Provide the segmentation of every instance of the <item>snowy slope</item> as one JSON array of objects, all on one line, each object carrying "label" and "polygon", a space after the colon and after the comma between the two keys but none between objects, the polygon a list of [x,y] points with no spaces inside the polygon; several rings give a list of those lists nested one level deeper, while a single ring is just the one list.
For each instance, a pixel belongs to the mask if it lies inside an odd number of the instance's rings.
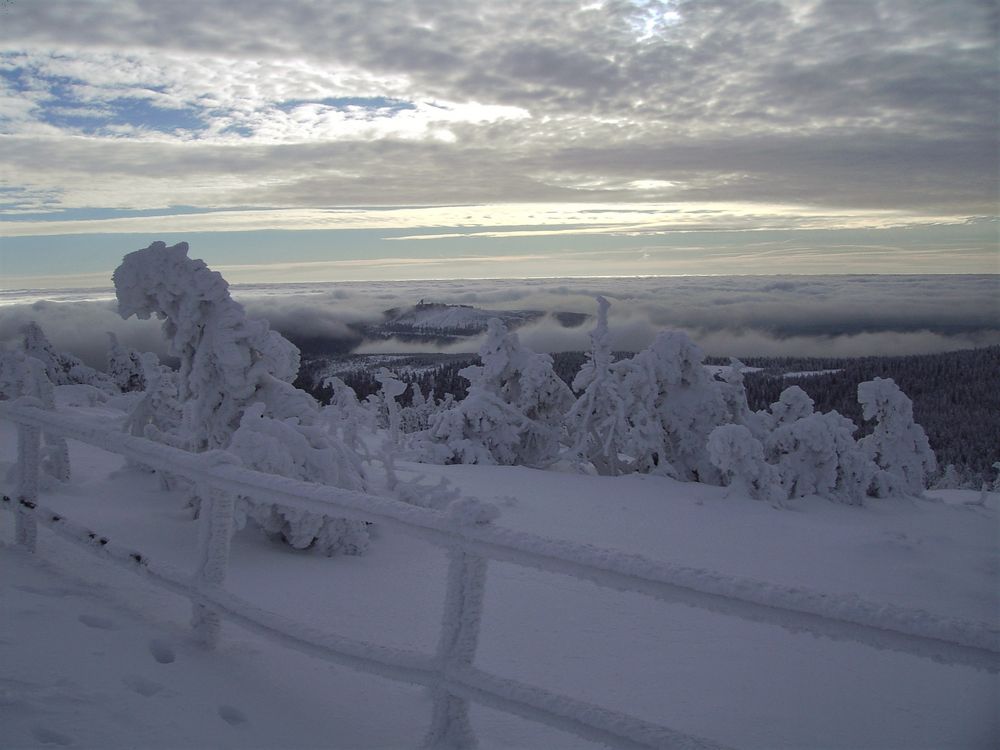
[{"label": "snowy slope", "polygon": [[[478,666],[733,746],[769,748],[848,747],[991,747],[1000,735],[995,716],[997,676],[981,669],[931,660],[691,606],[602,589],[584,581],[501,563],[490,563]],[[187,626],[190,605],[98,560],[91,560],[43,532],[37,561],[9,547],[12,517],[0,513],[0,570],[1,746],[46,747],[67,743],[80,747],[414,747],[427,725],[431,701],[425,692],[307,658],[229,626],[217,653],[200,651]],[[812,499],[781,511],[716,488],[645,476],[606,478],[505,467],[406,465],[399,471],[431,482],[443,475],[466,493],[501,504],[500,525],[647,555],[656,559],[835,594],[849,593],[963,619],[997,622],[996,498],[985,507],[964,506],[962,492],[924,501],[875,501],[863,511]],[[236,538],[228,587],[256,603],[326,631],[429,652],[437,638],[444,582],[444,553],[421,541],[385,530],[366,557],[329,559],[273,546],[250,532]],[[43,493],[44,503],[160,561],[191,569],[197,532],[178,495],[159,491],[155,477],[122,467],[121,458],[71,442],[75,480]],[[472,714],[482,748],[571,748],[587,746],[577,738],[478,707]],[[0,476],[13,455],[13,429],[0,422]]]}]

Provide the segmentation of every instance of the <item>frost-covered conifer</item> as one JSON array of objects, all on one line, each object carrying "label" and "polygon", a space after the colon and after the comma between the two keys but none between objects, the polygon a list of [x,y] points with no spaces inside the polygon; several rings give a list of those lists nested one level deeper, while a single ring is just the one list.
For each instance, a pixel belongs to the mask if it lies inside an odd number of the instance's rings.
[{"label": "frost-covered conifer", "polygon": [[161,364],[155,354],[147,352],[139,356],[142,370],[142,379],[145,385],[142,396],[131,409],[125,424],[125,429],[135,436],[144,437],[171,444],[181,448],[187,448],[186,441],[178,438],[182,417],[182,410],[178,398],[177,374],[167,367]]},{"label": "frost-covered conifer", "polygon": [[949,463],[945,468],[940,477],[935,480],[933,484],[933,489],[961,489],[964,483],[962,478],[954,463]]},{"label": "frost-covered conifer", "polygon": [[162,242],[154,242],[150,247],[126,255],[113,276],[121,316],[147,319],[154,315],[162,320],[170,354],[179,358],[178,399],[183,406],[183,432],[194,451],[225,448],[247,405],[259,401],[266,403],[270,414],[279,417],[293,416],[310,408],[310,396],[290,386],[299,366],[298,348],[269,328],[266,321],[248,319],[242,306],[231,298],[226,281],[202,261],[187,258],[187,242],[168,247]]},{"label": "frost-covered conifer", "polygon": [[803,389],[795,384],[784,389],[781,393],[778,401],[771,404],[769,410],[755,413],[765,434],[785,425],[806,417],[814,413],[814,402]]},{"label": "frost-covered conifer", "polygon": [[[0,347],[0,399],[14,399],[22,397],[33,397],[43,409],[55,410],[54,386],[48,376],[46,366],[44,362],[21,351],[9,351]],[[42,432],[43,444],[40,469],[53,478],[64,482],[69,480],[71,475],[68,447],[64,437]],[[14,484],[18,483],[16,477],[12,477]],[[16,474],[17,466],[16,462],[13,469]]]},{"label": "frost-covered conifer", "polygon": [[31,321],[22,328],[22,338],[24,351],[29,356],[43,363],[49,381],[54,385],[71,385],[80,384],[89,385],[109,394],[116,394],[120,391],[108,376],[86,365],[76,357],[66,352],[57,352],[47,338],[42,329],[36,322]]},{"label": "frost-covered conifer", "polygon": [[738,491],[746,494],[755,499],[778,501],[782,493],[778,472],[775,467],[765,461],[763,446],[744,424],[727,424],[715,428],[710,435],[707,446],[710,459],[723,475],[724,483]]},{"label": "frost-covered conifer", "polygon": [[[244,431],[236,449],[248,467],[267,472],[296,471],[297,478],[319,481],[335,481],[353,489],[363,481],[356,461],[323,426],[318,405],[312,397],[290,385],[299,367],[299,350],[262,321],[248,318],[242,306],[231,298],[226,280],[200,260],[188,259],[186,242],[170,247],[157,241],[149,247],[126,255],[113,276],[121,317],[161,318],[170,354],[181,359],[177,381],[177,400],[182,406],[181,423],[167,439],[196,451],[228,448],[238,428]],[[333,532],[343,532],[342,548],[358,550],[356,523],[336,519],[317,522],[315,518],[267,504],[254,517],[283,517],[282,535],[297,547],[308,546],[309,535],[328,552],[339,547]],[[315,457],[313,451],[325,452],[326,460],[338,462],[335,470]],[[264,442],[273,447],[274,455],[258,449]],[[243,415],[249,411],[256,417],[243,424]]]},{"label": "frost-covered conifer", "polygon": [[146,386],[144,367],[141,354],[122,345],[114,333],[108,331],[109,345],[107,356],[107,374],[121,392],[146,391]]},{"label": "frost-covered conifer", "polygon": [[621,374],[621,387],[630,424],[630,433],[626,450],[636,457],[638,470],[661,473],[681,479],[717,483],[722,480],[719,472],[709,459],[706,444],[711,430],[727,421],[727,408],[717,384],[702,365],[704,354],[682,331],[661,332],[649,347],[628,360],[616,363],[615,367]]},{"label": "frost-covered conifer", "polygon": [[404,433],[410,434],[426,430],[430,425],[431,417],[437,409],[437,405],[434,400],[433,393],[425,395],[417,381],[410,384],[412,396],[410,405],[401,409],[402,429]]},{"label": "frost-covered conifer", "polygon": [[853,434],[857,428],[850,420],[834,411],[826,413],[814,413],[780,426],[771,433],[765,444],[765,457],[776,466],[785,497],[795,498],[815,494],[848,504],[861,505],[876,468],[854,441]]},{"label": "frost-covered conifer", "polygon": [[859,441],[865,453],[879,467],[872,486],[875,496],[884,497],[900,494],[921,495],[927,486],[927,479],[936,470],[937,462],[923,428],[913,421],[912,402],[898,387],[892,379],[876,378],[858,385],[858,398],[865,420],[877,420],[873,432]]},{"label": "frost-covered conifer", "polygon": [[375,378],[381,385],[379,395],[385,415],[391,444],[395,446],[399,446],[402,433],[400,407],[397,398],[405,393],[408,385],[395,377],[388,369],[383,367],[376,373]]},{"label": "frost-covered conifer", "polygon": [[609,302],[599,295],[597,324],[590,335],[592,348],[587,360],[573,381],[573,389],[581,394],[567,415],[567,432],[572,441],[571,450],[581,459],[591,462],[598,473],[604,475],[618,475],[629,469],[628,462],[621,459],[622,446],[629,429],[625,403],[619,390],[619,375],[613,367],[611,343],[608,321]]},{"label": "frost-covered conifer", "polygon": [[426,459],[455,463],[476,463],[534,465],[544,464],[558,455],[562,425],[566,411],[573,400],[572,393],[553,371],[551,357],[522,348],[516,334],[510,333],[499,319],[492,319],[488,326],[487,336],[480,350],[482,365],[464,368],[459,374],[470,382],[468,396],[452,409],[437,413],[426,433],[421,451]]},{"label": "frost-covered conifer", "polygon": [[747,369],[745,364],[735,357],[730,357],[730,366],[722,368],[716,374],[714,379],[717,383],[728,413],[727,422],[733,424],[746,425],[752,432],[756,432],[759,428],[757,424],[759,418],[749,407],[743,372]]},{"label": "frost-covered conifer", "polygon": [[321,410],[329,428],[346,446],[360,455],[367,455],[367,449],[361,438],[362,432],[375,433],[374,415],[359,403],[355,391],[340,378],[331,377],[324,380],[324,385],[332,389],[330,403]]},{"label": "frost-covered conifer", "polygon": [[[229,450],[243,460],[244,464],[259,471],[354,490],[364,490],[359,457],[345,447],[331,442],[323,428],[317,425],[301,425],[297,419],[276,419],[265,415],[265,405],[258,402],[247,407],[230,442]],[[291,546],[297,549],[316,547],[326,554],[361,554],[367,549],[369,538],[366,522],[331,517],[264,503],[246,503],[246,512],[267,534],[278,535]]]}]

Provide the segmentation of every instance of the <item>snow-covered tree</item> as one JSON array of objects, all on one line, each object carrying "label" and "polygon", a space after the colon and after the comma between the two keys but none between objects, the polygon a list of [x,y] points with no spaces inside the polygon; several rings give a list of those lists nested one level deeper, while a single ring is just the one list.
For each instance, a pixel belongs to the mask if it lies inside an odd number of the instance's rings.
[{"label": "snow-covered tree", "polygon": [[778,401],[771,404],[769,410],[756,413],[764,434],[808,416],[814,413],[814,402],[802,388],[795,384],[784,389],[781,393]]},{"label": "snow-covered tree", "polygon": [[553,371],[551,357],[533,352],[521,346],[516,333],[509,333],[500,319],[490,319],[487,336],[480,350],[481,366],[469,366],[459,372],[470,382],[468,396],[452,409],[437,413],[426,433],[422,453],[426,459],[448,462],[535,465],[543,464],[558,456],[563,418],[573,400],[572,393]]},{"label": "snow-covered tree", "polygon": [[49,381],[54,385],[69,385],[82,384],[92,386],[109,394],[118,394],[119,390],[112,380],[107,375],[88,366],[76,357],[68,353],[56,351],[37,322],[31,321],[22,328],[23,349],[27,355],[43,363]]},{"label": "snow-covered tree", "polygon": [[114,333],[108,331],[109,346],[107,354],[107,374],[121,392],[146,391],[145,368],[140,353],[122,345]]},{"label": "snow-covered tree", "polygon": [[[356,488],[364,481],[354,457],[325,429],[318,405],[312,397],[290,385],[299,367],[299,349],[268,327],[267,321],[248,319],[242,306],[231,298],[226,280],[200,260],[189,259],[187,242],[168,247],[162,242],[155,242],[147,248],[128,254],[113,274],[121,317],[161,318],[170,354],[181,359],[177,382],[177,400],[182,406],[181,422],[166,440],[195,451],[230,448],[237,430],[244,429],[235,449],[249,468],[276,473],[293,470],[298,478]],[[309,535],[327,551],[339,548],[358,550],[356,523],[331,518],[318,524],[309,514],[289,514],[279,507],[267,504],[253,513],[254,517],[281,516],[290,527],[282,527],[282,535],[297,547],[306,546]],[[317,450],[338,464],[335,469],[314,457]],[[335,530],[345,534],[341,544],[331,536]],[[256,448],[265,443],[273,448],[274,454]],[[253,417],[244,426],[243,417],[249,412]]]},{"label": "snow-covered tree", "polygon": [[140,365],[142,369],[142,380],[145,386],[141,397],[131,409],[125,424],[125,429],[137,437],[145,437],[174,445],[181,448],[187,448],[187,441],[180,438],[180,430],[182,418],[182,409],[178,399],[178,376],[171,369],[161,364],[155,354],[148,352],[140,355]]},{"label": "snow-covered tree", "polygon": [[874,479],[872,490],[877,497],[884,497],[900,494],[921,495],[926,488],[928,478],[937,468],[936,459],[923,428],[913,421],[912,402],[899,388],[891,378],[877,378],[858,384],[858,400],[862,407],[864,419],[876,421],[873,432],[859,441],[865,453],[880,468]]},{"label": "snow-covered tree", "polygon": [[128,254],[113,274],[120,316],[147,319],[154,315],[162,320],[170,354],[179,358],[178,399],[183,406],[183,432],[193,450],[225,448],[240,422],[243,411],[250,404],[260,401],[268,405],[268,414],[279,418],[297,415],[315,407],[309,395],[290,386],[300,366],[298,348],[268,327],[267,321],[248,319],[242,306],[231,298],[226,280],[200,260],[189,259],[187,242],[168,247],[162,242],[155,242],[150,247]]},{"label": "snow-covered tree", "polygon": [[[265,404],[258,402],[247,407],[230,442],[229,451],[241,458],[245,465],[264,472],[354,490],[364,490],[359,457],[344,446],[332,443],[322,426],[300,424],[297,419],[274,419],[265,414]],[[291,546],[297,549],[316,547],[326,554],[361,554],[366,550],[369,542],[368,525],[364,522],[305,512],[267,503],[246,503],[246,513],[269,535],[278,535]]]},{"label": "snow-covered tree", "polygon": [[731,357],[729,366],[721,368],[714,377],[727,410],[727,422],[732,424],[745,425],[753,432],[757,431],[759,418],[749,407],[745,383],[744,372],[747,366],[736,357]]},{"label": "snow-covered tree", "polygon": [[404,433],[410,434],[426,430],[430,425],[432,415],[437,411],[438,407],[433,398],[433,392],[426,396],[418,382],[411,382],[410,387],[412,395],[410,405],[401,409],[401,426]]},{"label": "snow-covered tree", "polygon": [[359,403],[355,391],[340,378],[331,377],[324,380],[324,385],[332,389],[330,403],[322,409],[322,415],[332,433],[347,447],[360,455],[367,455],[367,447],[361,439],[362,432],[375,433],[374,415]]},{"label": "snow-covered tree", "polygon": [[393,446],[399,446],[402,433],[400,407],[397,398],[403,395],[408,387],[408,385],[395,377],[388,369],[383,367],[376,373],[375,378],[380,384],[379,396],[382,410],[386,416],[386,421],[389,433],[389,439]]},{"label": "snow-covered tree", "polygon": [[760,441],[754,437],[749,428],[741,424],[726,424],[715,428],[709,436],[707,447],[710,459],[722,474],[724,482],[735,490],[756,499],[771,501],[778,501],[782,494],[780,479],[777,469],[765,461],[763,447]]},{"label": "snow-covered tree", "polygon": [[[0,347],[0,399],[14,399],[22,397],[33,397],[42,408],[51,410],[55,408],[54,386],[48,376],[47,368],[44,362],[19,350],[11,351]],[[71,473],[68,446],[64,437],[43,432],[42,436],[43,442],[40,469],[54,479],[64,482],[69,480]],[[12,477],[13,483],[17,483],[16,477]],[[13,468],[15,474],[18,463]]]},{"label": "snow-covered tree", "polygon": [[570,409],[566,422],[572,452],[580,458],[591,463],[600,475],[618,475],[629,469],[629,464],[621,458],[622,446],[629,429],[625,403],[619,390],[619,376],[613,367],[611,341],[608,325],[608,312],[610,304],[603,296],[597,296],[598,314],[596,326],[590,335],[592,347],[587,360],[573,380],[573,390],[582,393]]},{"label": "snow-covered tree", "polygon": [[625,449],[636,458],[638,470],[665,474],[679,479],[719,483],[722,476],[709,459],[706,445],[711,430],[727,421],[727,408],[718,386],[703,366],[704,353],[683,332],[669,331],[660,333],[649,347],[627,360],[614,364],[621,375],[621,392],[626,402],[626,413],[630,421],[630,432]]},{"label": "snow-covered tree", "polygon": [[848,504],[861,505],[876,468],[859,447],[853,437],[856,427],[852,421],[835,412],[815,413],[782,425],[770,434],[765,444],[765,458],[776,464],[781,486],[786,497],[793,498],[815,494]]}]

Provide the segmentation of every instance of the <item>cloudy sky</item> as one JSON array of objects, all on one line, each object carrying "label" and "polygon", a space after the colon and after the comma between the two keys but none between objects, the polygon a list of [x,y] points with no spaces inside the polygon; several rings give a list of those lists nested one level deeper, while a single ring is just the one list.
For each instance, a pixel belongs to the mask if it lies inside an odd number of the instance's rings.
[{"label": "cloudy sky", "polygon": [[992,0],[393,0],[0,0],[0,284],[7,288],[104,285],[122,255],[156,240],[191,242],[192,252],[236,282],[745,273],[997,273],[998,11]]}]

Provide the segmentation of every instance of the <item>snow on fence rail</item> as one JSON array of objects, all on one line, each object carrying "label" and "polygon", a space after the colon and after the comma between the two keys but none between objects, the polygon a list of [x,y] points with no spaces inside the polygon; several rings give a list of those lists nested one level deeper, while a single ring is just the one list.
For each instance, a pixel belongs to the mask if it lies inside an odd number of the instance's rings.
[{"label": "snow on fence rail", "polygon": [[[97,552],[192,600],[196,633],[209,646],[216,644],[222,616],[292,647],[357,669],[433,688],[434,710],[425,746],[471,746],[476,742],[467,718],[470,699],[617,747],[668,748],[710,748],[718,745],[649,722],[481,671],[474,666],[488,558],[584,579],[599,585],[824,636],[1000,672],[1000,629],[988,624],[940,617],[923,611],[866,602],[857,597],[824,594],[660,562],[641,556],[548,538],[477,522],[475,508],[460,500],[444,511],[413,506],[396,500],[257,472],[237,465],[230,454],[220,451],[194,454],[103,426],[81,417],[44,410],[24,401],[0,403],[0,415],[18,424],[18,497],[3,497],[3,505],[16,513],[16,543],[34,551],[38,522],[62,537]],[[244,496],[309,512],[381,523],[421,537],[449,551],[449,572],[438,652],[431,655],[326,634],[261,609],[229,593],[224,587],[235,497]],[[207,507],[202,515],[202,541],[196,574],[192,577],[121,546],[38,504],[39,441],[41,430],[89,444],[193,481]]]}]

